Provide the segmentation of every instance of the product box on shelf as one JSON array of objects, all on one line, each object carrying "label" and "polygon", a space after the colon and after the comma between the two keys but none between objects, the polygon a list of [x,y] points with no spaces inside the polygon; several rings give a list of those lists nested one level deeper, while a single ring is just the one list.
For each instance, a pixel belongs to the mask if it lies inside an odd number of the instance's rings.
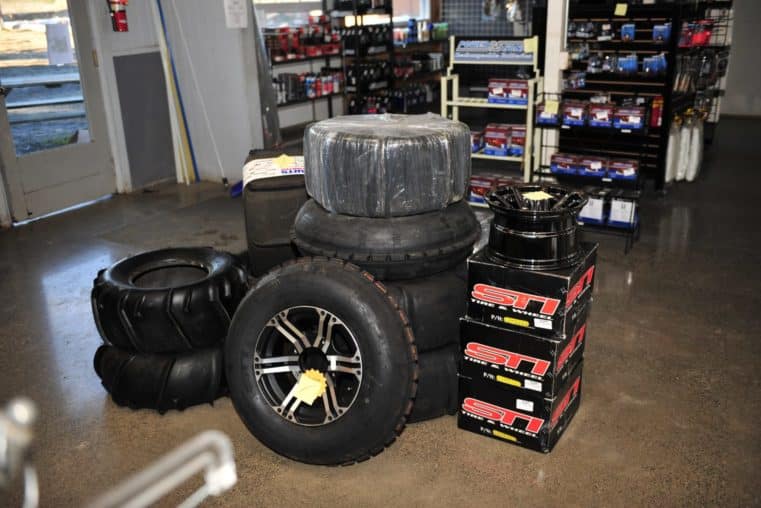
[{"label": "product box on shelf", "polygon": [[528,104],[528,82],[523,80],[488,79],[488,102],[491,103],[503,104],[524,105]]},{"label": "product box on shelf", "polygon": [[611,159],[608,168],[608,176],[613,179],[628,180],[637,180],[639,162],[631,159]]},{"label": "product box on shelf", "polygon": [[577,174],[578,162],[578,157],[572,154],[556,153],[551,156],[550,169],[552,173],[573,175]]},{"label": "product box on shelf", "polygon": [[480,205],[486,205],[485,195],[496,186],[497,177],[488,175],[471,175],[469,182],[469,187],[468,202]]},{"label": "product box on shelf", "polygon": [[610,203],[610,210],[608,220],[608,224],[612,226],[628,229],[635,225],[637,220],[636,207],[636,201],[629,199],[617,197],[612,197]]},{"label": "product box on shelf", "polygon": [[480,151],[484,146],[484,130],[480,131],[471,131],[471,151],[474,153]]},{"label": "product box on shelf", "polygon": [[616,107],[613,113],[613,127],[617,129],[638,130],[644,127],[646,111],[645,107],[637,106],[632,106],[628,107]]},{"label": "product box on shelf", "polygon": [[578,101],[564,101],[562,107],[563,116],[562,117],[562,121],[563,125],[574,126],[584,126],[587,118],[588,105],[586,102]]},{"label": "product box on shelf", "polygon": [[578,169],[578,173],[585,176],[594,177],[603,177],[607,175],[609,162],[607,158],[592,156],[582,156],[579,158]]},{"label": "product box on shelf", "polygon": [[582,209],[579,214],[580,221],[584,223],[595,224],[601,225],[605,223],[605,194],[601,193],[597,193],[587,192],[588,200],[586,205]]},{"label": "product box on shelf", "polygon": [[[541,103],[536,106],[537,113],[536,116],[536,125],[546,125],[555,126],[559,124],[560,118],[559,111],[556,107],[554,111],[550,111],[545,107],[545,103]],[[557,102],[554,103],[557,105]]]},{"label": "product box on shelf", "polygon": [[595,104],[593,103],[589,105],[588,112],[588,123],[590,127],[598,127],[611,128],[614,114],[614,105],[610,104]]},{"label": "product box on shelf", "polygon": [[546,398],[553,398],[558,395],[558,391],[582,356],[586,341],[587,327],[587,320],[590,304],[586,304],[580,311],[582,315],[572,333],[563,338],[547,338],[523,332],[504,329],[461,317],[460,324],[461,349],[463,354],[460,370],[461,376],[503,386],[513,387],[530,395]]},{"label": "product box on shelf", "polygon": [[502,386],[473,379],[461,378],[460,383],[458,423],[459,428],[484,435],[523,447],[543,452],[550,452],[558,441],[577,411],[581,400],[583,361],[579,361],[559,391],[559,395],[552,399],[530,396],[523,390]]},{"label": "product box on shelf", "polygon": [[466,317],[503,328],[521,331],[547,337],[564,337],[573,332],[583,316],[583,308],[591,299],[594,280],[597,244],[581,242],[579,248],[581,252],[580,261],[568,268],[550,271],[534,271],[515,269],[489,260],[486,254],[486,246],[468,259],[469,298]]},{"label": "product box on shelf", "polygon": [[510,125],[510,135],[508,149],[508,154],[512,156],[522,156],[524,153],[526,138],[526,129],[525,125]]},{"label": "product box on shelf", "polygon": [[632,23],[626,23],[621,26],[621,39],[624,41],[631,41],[635,40],[636,36],[636,24]]},{"label": "product box on shelf", "polygon": [[504,124],[488,124],[484,133],[484,154],[496,156],[508,156],[508,151],[510,130],[509,127]]},{"label": "product box on shelf", "polygon": [[652,39],[655,41],[666,42],[670,39],[671,31],[671,23],[667,23],[663,24],[657,24],[653,26],[652,33]]}]

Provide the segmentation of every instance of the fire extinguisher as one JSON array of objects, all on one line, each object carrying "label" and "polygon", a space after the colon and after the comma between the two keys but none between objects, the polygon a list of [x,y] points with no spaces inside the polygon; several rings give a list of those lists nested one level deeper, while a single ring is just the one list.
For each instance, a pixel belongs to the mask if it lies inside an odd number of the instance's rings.
[{"label": "fire extinguisher", "polygon": [[110,12],[112,23],[113,32],[128,32],[128,25],[126,8],[128,4],[128,0],[107,0]]}]

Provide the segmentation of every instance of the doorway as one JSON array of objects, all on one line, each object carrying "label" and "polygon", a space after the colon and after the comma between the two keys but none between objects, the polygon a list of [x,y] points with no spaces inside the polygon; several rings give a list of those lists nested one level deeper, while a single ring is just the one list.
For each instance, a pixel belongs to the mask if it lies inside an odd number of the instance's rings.
[{"label": "doorway", "polygon": [[113,193],[115,189],[115,180],[98,71],[98,57],[94,50],[92,29],[87,10],[92,2],[57,0],[0,0],[0,165],[14,222],[34,218]]}]

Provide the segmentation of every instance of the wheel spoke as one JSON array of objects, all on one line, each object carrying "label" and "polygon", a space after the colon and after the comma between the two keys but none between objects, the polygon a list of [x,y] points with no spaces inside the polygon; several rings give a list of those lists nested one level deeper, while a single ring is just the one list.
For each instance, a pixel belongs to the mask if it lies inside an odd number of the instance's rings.
[{"label": "wheel spoke", "polygon": [[305,335],[287,319],[287,312],[282,312],[272,318],[268,324],[268,326],[272,326],[286,338],[294,347],[298,353],[301,353],[305,347],[309,347],[311,345]]},{"label": "wheel spoke", "polygon": [[254,360],[254,372],[257,380],[263,375],[267,375],[290,372],[295,376],[299,375],[301,371],[298,356],[282,356],[263,358],[256,356]]},{"label": "wheel spoke", "polygon": [[361,380],[361,362],[358,354],[353,357],[349,356],[333,355],[326,355],[329,362],[328,371],[331,372],[340,372],[354,375],[354,376]]},{"label": "wheel spoke", "polygon": [[343,324],[335,316],[331,315],[328,318],[328,313],[320,309],[319,314],[320,316],[318,325],[317,334],[313,347],[320,347],[324,354],[326,353],[332,342],[333,327],[338,324]]},{"label": "wheel spoke", "polygon": [[301,402],[298,398],[295,397],[296,390],[298,383],[294,384],[294,385],[278,407],[275,408],[278,413],[282,416],[292,421],[295,421],[294,411],[297,409]]},{"label": "wheel spoke", "polygon": [[326,415],[325,419],[323,423],[326,423],[336,419],[342,415],[348,408],[339,405],[334,384],[330,375],[326,376],[327,389],[322,395],[323,404]]}]

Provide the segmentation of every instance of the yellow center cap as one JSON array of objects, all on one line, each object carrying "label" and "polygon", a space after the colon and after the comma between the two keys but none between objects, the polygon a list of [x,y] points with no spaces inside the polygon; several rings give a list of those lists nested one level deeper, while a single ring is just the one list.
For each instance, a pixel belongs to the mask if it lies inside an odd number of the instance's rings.
[{"label": "yellow center cap", "polygon": [[312,405],[314,401],[325,393],[327,385],[325,375],[318,371],[313,369],[309,369],[302,373],[294,389],[294,397],[305,404]]}]

